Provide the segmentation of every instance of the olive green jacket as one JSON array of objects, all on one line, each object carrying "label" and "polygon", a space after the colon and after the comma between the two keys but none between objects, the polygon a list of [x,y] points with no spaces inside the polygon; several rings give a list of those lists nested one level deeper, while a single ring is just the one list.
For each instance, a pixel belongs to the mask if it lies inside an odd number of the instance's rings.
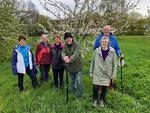
[{"label": "olive green jacket", "polygon": [[68,70],[70,73],[74,73],[78,72],[82,70],[82,59],[81,52],[79,46],[77,42],[73,40],[72,44],[71,45],[65,44],[61,54],[63,60],[64,56],[68,56],[70,59],[70,61],[68,65]]}]

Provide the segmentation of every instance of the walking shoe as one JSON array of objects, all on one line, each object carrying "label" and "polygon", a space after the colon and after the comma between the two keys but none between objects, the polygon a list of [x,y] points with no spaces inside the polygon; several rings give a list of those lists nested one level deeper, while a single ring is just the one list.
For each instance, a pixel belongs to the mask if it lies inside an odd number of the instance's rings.
[{"label": "walking shoe", "polygon": [[97,107],[97,105],[98,101],[96,100],[94,100],[92,104],[93,107]]},{"label": "walking shoe", "polygon": [[103,108],[105,107],[104,101],[101,99],[99,102],[99,106]]},{"label": "walking shoe", "polygon": [[83,98],[82,96],[77,96],[77,100],[81,101]]}]

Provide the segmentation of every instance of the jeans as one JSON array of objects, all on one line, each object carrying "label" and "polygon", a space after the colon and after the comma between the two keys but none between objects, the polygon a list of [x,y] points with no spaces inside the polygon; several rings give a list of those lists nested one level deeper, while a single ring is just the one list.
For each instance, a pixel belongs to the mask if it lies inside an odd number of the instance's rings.
[{"label": "jeans", "polygon": [[[82,81],[82,72],[80,71],[81,72],[74,73],[70,73],[71,79],[71,84],[73,93],[77,92],[76,91],[76,90],[78,87],[78,96],[81,97],[82,97],[83,90]],[[77,88],[75,87],[77,86]],[[76,85],[76,84],[77,84],[77,85]]]},{"label": "jeans", "polygon": [[64,81],[63,77],[64,73],[64,69],[52,69],[53,71],[54,83],[57,88],[58,86],[58,76],[59,78],[60,83],[59,81],[60,84],[60,88],[63,88]]},{"label": "jeans", "polygon": [[[38,87],[36,86],[38,85],[36,76],[34,75],[34,71],[29,69],[29,65],[26,69],[26,72],[27,74],[30,78],[32,83],[32,87],[34,88]],[[24,89],[23,83],[24,75],[25,74],[19,73],[18,76],[18,86],[20,91],[23,91]]]},{"label": "jeans", "polygon": [[49,73],[48,75],[50,69],[50,65],[48,64],[40,64],[40,69],[41,75],[40,79],[41,83],[44,81],[48,81],[49,77]]},{"label": "jeans", "polygon": [[[98,95],[99,85],[93,85],[93,100],[98,100]],[[104,100],[105,101],[106,94],[107,90],[107,86],[101,86],[101,90],[100,99]]]}]

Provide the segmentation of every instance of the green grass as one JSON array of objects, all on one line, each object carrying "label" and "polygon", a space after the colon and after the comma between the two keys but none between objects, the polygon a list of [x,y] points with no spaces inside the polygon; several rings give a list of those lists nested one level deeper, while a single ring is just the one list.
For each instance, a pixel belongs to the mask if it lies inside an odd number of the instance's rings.
[{"label": "green grass", "polygon": [[[62,91],[56,89],[51,86],[53,80],[52,76],[52,72],[50,72],[51,79],[48,83],[44,83],[39,89],[33,90],[31,87],[31,82],[26,74],[24,82],[25,92],[21,93],[19,92],[17,84],[17,76],[12,75],[10,67],[10,62],[6,62],[0,65],[0,113],[101,113],[149,113],[150,109],[150,68],[149,70],[150,64],[150,37],[140,36],[121,36],[117,38],[124,54],[125,58],[126,65],[123,69],[123,77],[124,95],[121,94],[120,89],[120,68],[118,68],[118,77],[116,81],[117,88],[115,92],[108,91],[107,98],[108,104],[106,108],[94,108],[91,106],[92,96],[92,81],[89,75],[89,71],[90,61],[92,58],[92,43],[91,46],[91,51],[86,53],[83,58],[84,64],[83,75],[84,75],[83,79],[84,83],[84,98],[79,103],[75,98],[75,96],[71,94],[71,91],[69,91],[69,102],[67,106],[66,101],[66,90]],[[39,72],[38,77],[39,79]]]}]

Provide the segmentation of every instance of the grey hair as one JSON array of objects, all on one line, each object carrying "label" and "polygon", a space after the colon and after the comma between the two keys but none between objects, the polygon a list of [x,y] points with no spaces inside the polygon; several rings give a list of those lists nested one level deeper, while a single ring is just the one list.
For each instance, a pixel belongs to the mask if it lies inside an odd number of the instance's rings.
[{"label": "grey hair", "polygon": [[109,37],[105,36],[103,36],[100,41],[100,43],[104,40],[108,40],[108,44],[110,41]]},{"label": "grey hair", "polygon": [[42,34],[40,41],[41,42],[42,42],[42,38],[45,37],[47,37],[47,41],[49,41],[48,36],[46,34]]}]

